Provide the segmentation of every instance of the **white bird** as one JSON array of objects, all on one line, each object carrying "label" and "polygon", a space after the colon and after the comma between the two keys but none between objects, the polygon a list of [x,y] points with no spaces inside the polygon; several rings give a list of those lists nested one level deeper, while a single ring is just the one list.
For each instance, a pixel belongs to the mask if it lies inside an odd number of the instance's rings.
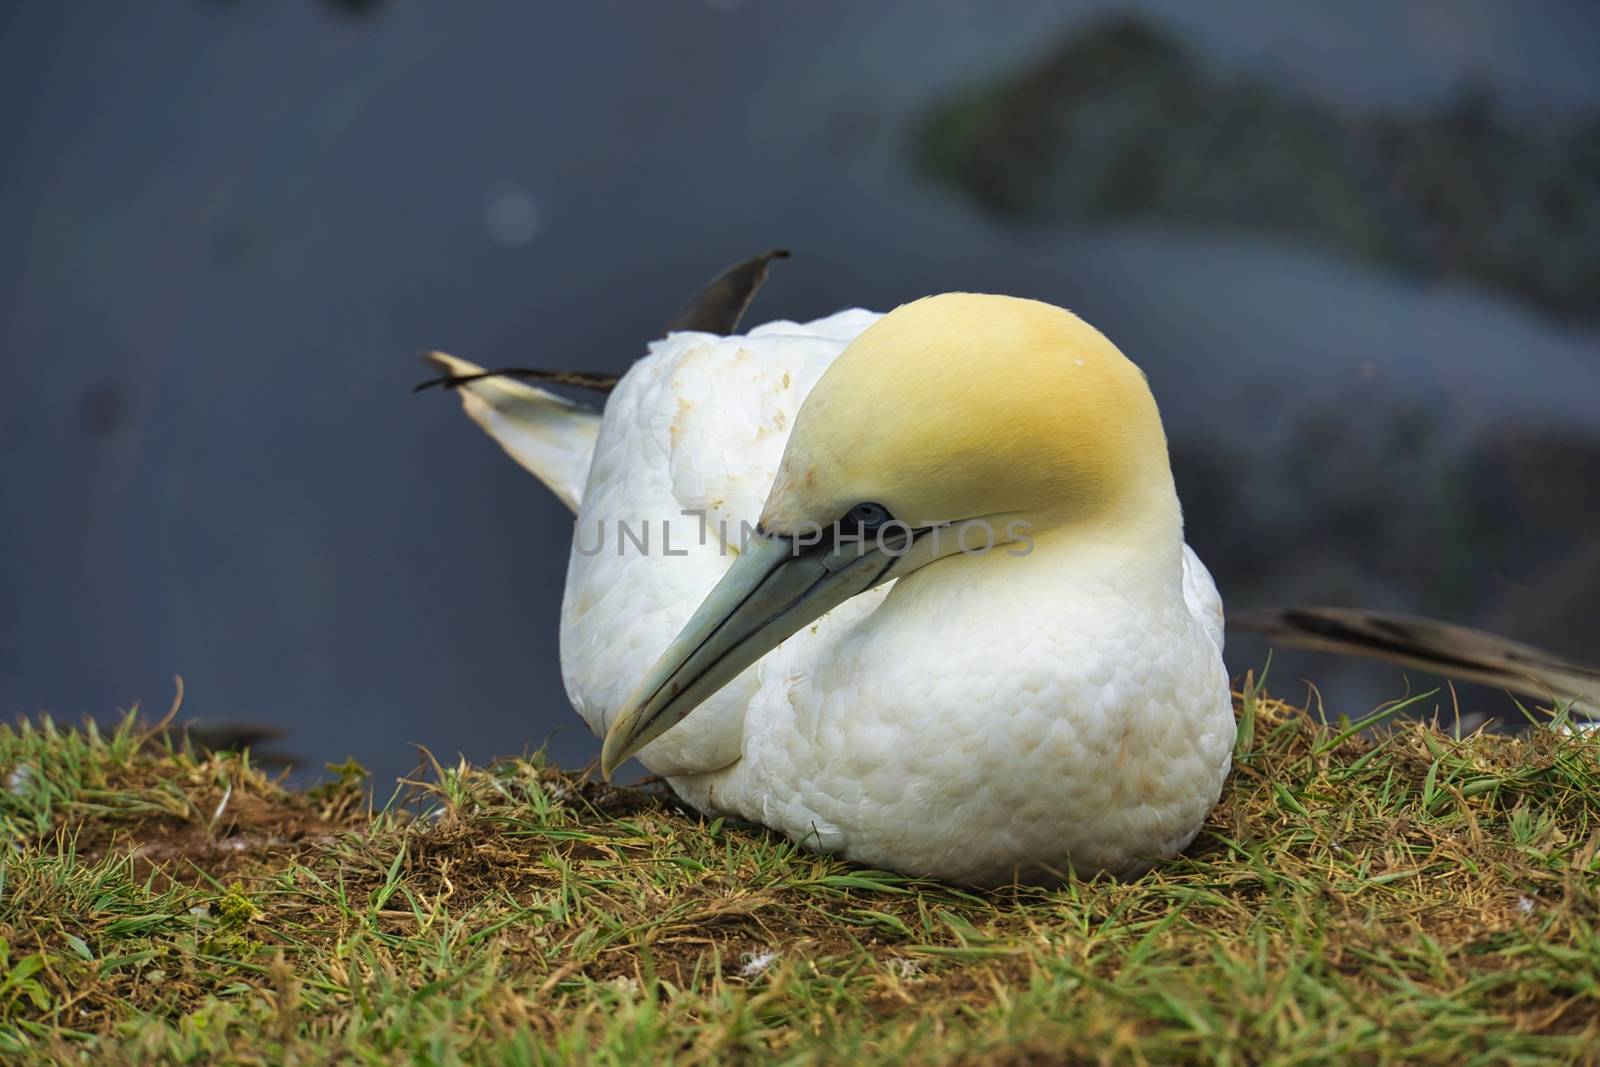
[{"label": "white bird", "polygon": [[604,743],[606,773],[634,754],[694,808],[763,823],[808,846],[874,866],[972,884],[1058,880],[1071,872],[1133,874],[1187,846],[1216,802],[1229,769],[1236,728],[1222,656],[1222,607],[1209,573],[1186,545],[1162,425],[1144,375],[1096,330],[1066,310],[1005,296],[945,294],[910,303],[884,316],[853,309],[810,323],[774,322],[735,336],[679,331],[658,342],[619,381],[602,414],[439,353],[430,357],[456,380],[467,412],[578,513],[559,632],[563,678],[574,707]]},{"label": "white bird", "polygon": [[[1222,662],[1222,607],[1209,573],[1185,544],[1159,417],[1142,375],[1101,334],[1063,310],[1012,298],[953,294],[911,303],[886,317],[855,309],[804,325],[781,321],[730,337],[776,253],[763,254],[718,277],[626,376],[489,370],[433,352],[473,419],[579,514],[562,613],[562,669],[572,703],[604,742],[606,773],[634,753],[696,808],[769,824],[808,845],[867,863],[969,883],[1056,879],[1069,870],[1133,873],[1186,845],[1216,800],[1229,766],[1234,729]],[[1282,641],[1390,660],[1553,699],[1587,715],[1600,705],[1600,671],[1481,631],[1391,613],[1305,608],[1255,612],[1246,623]],[[504,375],[616,390],[603,415]]]}]

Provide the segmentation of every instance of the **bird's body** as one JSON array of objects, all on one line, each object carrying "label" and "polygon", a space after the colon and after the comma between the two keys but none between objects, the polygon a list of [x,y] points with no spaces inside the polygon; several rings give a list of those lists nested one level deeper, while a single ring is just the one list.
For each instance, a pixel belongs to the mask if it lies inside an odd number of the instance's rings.
[{"label": "bird's body", "polygon": [[[1185,544],[1158,420],[1141,376],[1102,337],[1068,313],[1031,302],[967,296],[932,298],[882,320],[857,309],[809,324],[773,323],[736,337],[680,332],[659,343],[623,377],[605,408],[584,485],[551,486],[580,502],[561,620],[562,675],[574,706],[597,735],[630,738],[631,751],[697,809],[767,824],[802,843],[872,865],[971,884],[1057,879],[1069,871],[1132,874],[1186,846],[1216,801],[1229,768],[1235,727],[1221,652],[1221,607],[1209,575]],[[676,700],[699,676],[685,667],[722,630],[735,567],[772,576],[811,515],[821,523],[869,492],[914,527],[915,562],[894,558],[796,627],[763,657],[736,673],[719,658],[717,687]],[[941,381],[967,367],[929,362],[929,391],[885,389],[872,378],[899,357],[873,347],[938,344],[946,322],[993,332],[1017,329],[1020,375],[1049,374],[1049,381]],[[985,526],[1028,516],[1030,535],[982,550],[986,534],[945,527],[946,546],[927,548],[932,523],[983,516]],[[879,438],[916,438],[925,422],[940,428],[895,482]],[[690,705],[645,730],[649,701]],[[843,572],[837,547],[804,596]],[[977,454],[992,439],[1008,464],[984,470]],[[1016,470],[1016,504],[990,488]],[[769,586],[754,584],[736,598],[741,612]],[[568,479],[577,468],[569,454],[550,466]],[[1063,389],[1060,412],[1034,397]],[[965,426],[963,405],[976,405],[981,417]],[[790,609],[779,603],[760,626]]]},{"label": "bird's body", "polygon": [[910,574],[864,610],[851,600],[757,664],[758,686],[745,707],[740,760],[707,776],[672,780],[679,793],[700,809],[733,814],[768,825],[804,843],[869,865],[975,884],[1047,879],[1070,870],[1133,873],[1187,845],[1218,798],[1232,749],[1234,724],[1221,657],[1181,598],[1152,596],[1153,578],[1176,588],[1183,561],[1176,550],[1149,571],[1126,571],[1127,557],[1086,543],[1048,550],[1025,582],[1017,582],[1016,560],[999,552],[976,558],[961,582],[943,581],[937,573]]}]

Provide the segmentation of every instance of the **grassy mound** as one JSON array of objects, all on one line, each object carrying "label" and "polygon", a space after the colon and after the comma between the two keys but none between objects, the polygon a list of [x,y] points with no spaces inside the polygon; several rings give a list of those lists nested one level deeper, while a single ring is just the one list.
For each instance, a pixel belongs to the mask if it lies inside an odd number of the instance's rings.
[{"label": "grassy mound", "polygon": [[965,892],[812,856],[763,831],[700,819],[657,790],[610,788],[525,758],[485,767],[441,767],[374,812],[358,767],[305,794],[283,790],[239,756],[199,756],[129,720],[113,733],[61,730],[47,721],[0,731],[0,1060],[51,1061],[551,1063],[729,1062],[1044,1063],[1065,1061],[1590,1060],[1600,1046],[1600,739],[1546,731],[1458,740],[1422,725],[1400,725],[1376,734],[1321,726],[1280,701],[1244,693],[1238,767],[1212,820],[1187,856],[1131,884],[1098,879],[1055,891]]}]

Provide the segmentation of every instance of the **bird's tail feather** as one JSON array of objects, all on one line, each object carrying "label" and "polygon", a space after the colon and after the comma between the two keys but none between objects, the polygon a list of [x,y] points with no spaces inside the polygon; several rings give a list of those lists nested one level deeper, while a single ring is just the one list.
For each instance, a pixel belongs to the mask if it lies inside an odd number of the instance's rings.
[{"label": "bird's tail feather", "polygon": [[[791,255],[786,249],[770,249],[730,266],[708,282],[673,316],[664,332],[696,331],[725,335],[735,334],[745,313],[767,279],[771,261]],[[519,380],[569,386],[606,394],[614,390],[620,380],[620,375],[590,371],[565,371],[536,368],[504,367],[490,370],[474,367],[472,371],[446,370],[445,374],[419,383],[412,391],[418,392],[437,387],[454,389],[489,379]],[[451,356],[433,362],[446,369]],[[454,364],[464,367],[474,366],[455,359]]]},{"label": "bird's tail feather", "polygon": [[1454,678],[1480,683],[1569,706],[1573,714],[1600,719],[1600,668],[1568,660],[1540,649],[1476,629],[1414,616],[1359,609],[1325,607],[1267,608],[1236,613],[1228,618],[1229,627],[1260,633],[1275,643],[1381,659]]},{"label": "bird's tail feather", "polygon": [[429,352],[422,358],[452,379],[469,378],[455,389],[466,413],[517,462],[541,480],[574,514],[580,505],[602,417],[597,411],[510,377],[485,376],[477,365],[441,352]]}]

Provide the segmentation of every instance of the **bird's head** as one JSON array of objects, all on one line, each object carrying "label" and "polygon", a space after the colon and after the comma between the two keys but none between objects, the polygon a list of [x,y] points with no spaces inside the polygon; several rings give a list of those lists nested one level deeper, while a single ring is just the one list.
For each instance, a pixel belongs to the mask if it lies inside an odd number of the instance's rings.
[{"label": "bird's head", "polygon": [[1143,374],[1095,329],[1065,310],[1040,302],[996,295],[945,294],[902,305],[861,334],[824,374],[801,407],[758,526],[736,561],[642,682],[607,732],[601,763],[607,774],[795,631],[854,595],[942,560],[1076,530],[1112,540],[1177,530],[1180,521],[1159,414]]},{"label": "bird's head", "polygon": [[1099,520],[1111,512],[1131,513],[1139,495],[1170,487],[1166,444],[1156,407],[1142,372],[1095,329],[1067,311],[1042,302],[1002,296],[957,293],[930,297],[900,307],[866,330],[834,363],[804,400],[761,518],[761,530],[781,535],[841,519],[857,504],[874,503],[910,526],[1021,514],[1042,525]]}]

